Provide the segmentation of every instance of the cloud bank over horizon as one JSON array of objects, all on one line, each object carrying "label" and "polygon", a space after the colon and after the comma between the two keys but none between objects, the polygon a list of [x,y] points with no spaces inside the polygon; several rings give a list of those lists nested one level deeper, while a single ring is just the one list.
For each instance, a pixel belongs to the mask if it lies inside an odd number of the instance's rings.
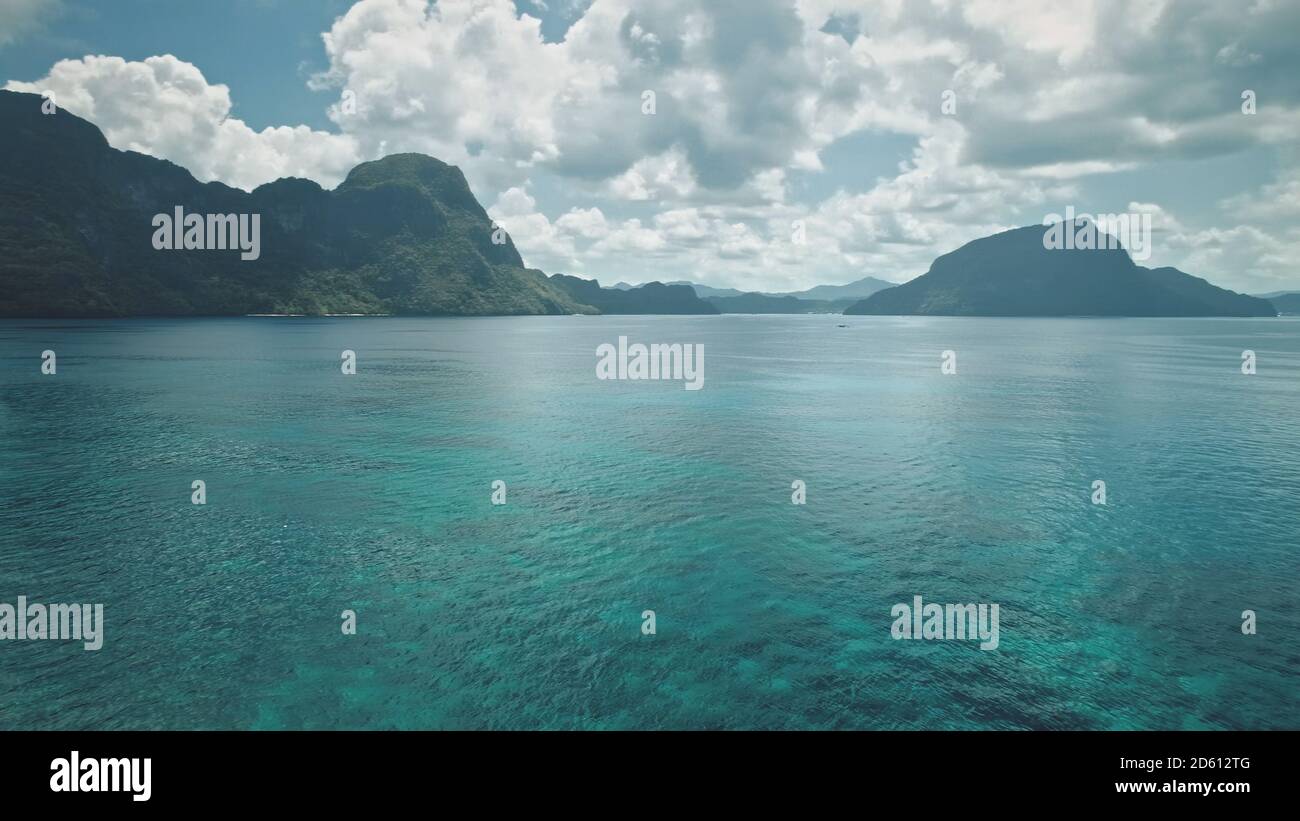
[{"label": "cloud bank over horizon", "polygon": [[[687,278],[722,287],[777,291],[873,276],[900,282],[924,272],[934,258],[972,239],[1074,208],[1095,213],[1150,211],[1156,230],[1151,265],[1172,265],[1235,290],[1260,292],[1300,286],[1294,262],[1300,255],[1299,57],[1289,39],[1300,27],[1300,0],[1257,0],[1232,8],[1217,3],[1083,0],[1066,11],[1028,0],[928,0],[921,2],[606,0],[566,6],[562,16],[508,0],[360,0],[320,35],[325,64],[304,77],[303,94],[327,98],[331,131],[288,123],[256,130],[239,117],[228,86],[209,82],[201,67],[169,52],[137,60],[101,54],[58,60],[38,80],[9,80],[6,89],[54,94],[59,105],[101,127],[111,145],[175,161],[198,177],[248,189],[284,176],[303,176],[332,188],[359,162],[409,150],[429,154],[463,168],[477,197],[509,232],[529,265],[613,282]],[[49,4],[32,0],[9,9],[10,32],[49,24]],[[1242,111],[1248,89],[1255,113]]]}]

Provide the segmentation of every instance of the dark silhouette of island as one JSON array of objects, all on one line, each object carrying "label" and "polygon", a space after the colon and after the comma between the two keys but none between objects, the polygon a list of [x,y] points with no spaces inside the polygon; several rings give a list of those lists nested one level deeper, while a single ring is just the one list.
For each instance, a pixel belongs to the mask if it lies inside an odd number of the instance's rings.
[{"label": "dark silhouette of island", "polygon": [[1151,269],[1136,265],[1124,248],[1050,249],[1044,246],[1045,225],[1020,228],[978,239],[936,259],[927,273],[902,285],[880,291],[848,307],[844,313],[854,315],[1043,316],[1228,317],[1277,316],[1277,310],[1268,301],[1222,289],[1206,281],[1170,267]]}]

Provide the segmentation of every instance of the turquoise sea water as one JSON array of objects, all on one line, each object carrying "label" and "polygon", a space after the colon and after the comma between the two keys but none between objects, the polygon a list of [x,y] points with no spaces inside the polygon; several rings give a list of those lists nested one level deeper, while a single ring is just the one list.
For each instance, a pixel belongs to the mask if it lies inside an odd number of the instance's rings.
[{"label": "turquoise sea water", "polygon": [[[0,728],[1300,728],[1300,322],[1293,320],[1060,320],[837,317],[604,317],[464,319],[244,319],[0,322],[0,602],[104,602],[105,647],[89,653],[73,642],[0,641]],[[597,381],[595,347],[618,339],[705,344],[705,389],[691,393],[678,383]],[[982,652],[973,641],[893,641],[890,608],[917,595],[929,602],[999,603],[1000,648]],[[357,351],[358,374],[340,374],[341,350]],[[1092,480],[1107,481],[1107,506],[1090,504]],[[342,610],[358,612],[358,635],[340,633]],[[57,375],[40,375],[42,350],[58,353]],[[207,482],[207,505],[190,504],[191,480]],[[958,374],[940,374],[942,350],[957,351]],[[489,504],[494,479],[508,483],[507,505]],[[1258,635],[1241,634],[1241,612],[1258,612]],[[656,610],[657,635],[641,635],[642,610]],[[792,480],[807,482],[807,505],[791,505]],[[1241,374],[1242,350],[1257,352],[1258,374]]]}]

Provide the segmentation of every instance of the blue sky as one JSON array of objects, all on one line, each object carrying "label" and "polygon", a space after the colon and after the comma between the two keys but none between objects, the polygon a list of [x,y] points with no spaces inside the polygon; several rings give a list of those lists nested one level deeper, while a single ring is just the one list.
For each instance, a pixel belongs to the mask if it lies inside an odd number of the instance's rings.
[{"label": "blue sky", "polygon": [[116,55],[135,62],[154,55],[171,54],[199,66],[210,83],[229,85],[234,107],[232,113],[256,129],[277,125],[302,123],[321,129],[332,127],[325,110],[329,100],[306,89],[307,70],[325,68],[325,56],[319,35],[352,4],[347,0],[315,0],[295,3],[254,0],[202,3],[168,2],[164,0],[115,0],[114,4],[71,0],[51,7],[42,19],[47,23],[0,50],[0,75],[6,80],[31,80],[44,76],[57,60],[89,54]]},{"label": "blue sky", "polygon": [[[400,151],[422,151],[463,167],[480,202],[506,227],[530,265],[609,281],[689,278],[719,286],[781,291],[872,276],[901,281],[923,272],[934,257],[995,230],[1040,222],[1049,213],[1151,211],[1155,228],[1153,259],[1248,293],[1300,287],[1295,261],[1300,247],[1300,65],[1293,39],[1300,28],[1300,0],[1245,0],[1241,3],[1081,0],[1067,13],[1030,0],[914,0],[906,3],[827,0],[441,0],[232,0],[213,2],[10,0],[0,11],[0,80],[16,91],[53,91],[59,104],[99,125],[114,146],[172,159],[199,177],[250,188],[281,176],[305,176],[332,187],[358,162]],[[1245,90],[1254,93],[1255,113],[1242,111]]]}]

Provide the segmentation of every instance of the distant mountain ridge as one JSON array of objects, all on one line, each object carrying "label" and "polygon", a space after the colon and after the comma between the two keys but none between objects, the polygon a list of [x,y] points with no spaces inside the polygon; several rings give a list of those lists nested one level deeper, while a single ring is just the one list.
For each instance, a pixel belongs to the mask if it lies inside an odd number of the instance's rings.
[{"label": "distant mountain ridge", "polygon": [[844,310],[850,315],[1055,316],[1226,316],[1249,317],[1278,315],[1271,302],[1220,288],[1171,267],[1150,269],[1136,265],[1123,248],[1049,249],[1043,245],[1044,225],[1015,229],[972,241],[936,259],[927,273],[904,284],[878,292]]},{"label": "distant mountain ridge", "polygon": [[[695,293],[723,313],[783,314],[840,312],[859,299],[897,284],[870,277],[866,277],[843,285],[821,285],[798,292],[751,292],[730,288],[716,288],[685,280],[673,281],[665,284],[691,287]],[[644,287],[620,282],[612,288],[629,291]]]},{"label": "distant mountain ridge", "polygon": [[791,296],[802,299],[819,300],[837,300],[849,298],[866,298],[879,291],[897,286],[898,284],[869,276],[843,285],[820,285],[806,290],[781,294],[772,294],[776,296]]},{"label": "distant mountain ridge", "polygon": [[1268,301],[1276,308],[1279,313],[1290,315],[1300,314],[1300,293],[1284,293],[1271,297]]},{"label": "distant mountain ridge", "polygon": [[839,313],[856,301],[852,298],[833,300],[813,300],[799,298],[787,295],[780,296],[757,293],[744,293],[734,296],[710,296],[704,300],[716,307],[721,313],[770,314]]},{"label": "distant mountain ridge", "polygon": [[1300,314],[1300,290],[1285,290],[1266,293],[1252,294],[1258,298],[1268,300],[1277,310],[1279,314],[1288,315],[1295,315]]},{"label": "distant mountain ridge", "polygon": [[[826,300],[849,298],[863,298],[885,288],[894,287],[899,284],[871,277],[864,278],[842,285],[820,285],[801,291],[779,292],[746,291],[733,288],[718,288],[687,280],[668,281],[663,284],[691,286],[701,298],[716,297],[732,297],[747,294],[756,294],[773,297],[792,297],[801,299]],[[642,286],[619,282],[610,287],[628,291]]]},{"label": "distant mountain ridge", "polygon": [[1296,294],[1300,294],[1300,290],[1283,290],[1264,293],[1256,293],[1250,295],[1258,298],[1270,300],[1279,297]]},{"label": "distant mountain ridge", "polygon": [[[683,285],[692,288],[699,297],[706,299],[710,297],[725,297],[738,296],[745,292],[732,288],[717,288],[685,280],[678,280],[665,283],[672,285]],[[633,288],[642,286],[629,286]]]},{"label": "distant mountain ridge", "polygon": [[714,306],[703,300],[689,286],[652,282],[635,289],[602,288],[597,280],[588,280],[562,274],[556,274],[550,277],[551,282],[561,288],[577,301],[595,308],[603,314],[714,314],[719,312]]}]

